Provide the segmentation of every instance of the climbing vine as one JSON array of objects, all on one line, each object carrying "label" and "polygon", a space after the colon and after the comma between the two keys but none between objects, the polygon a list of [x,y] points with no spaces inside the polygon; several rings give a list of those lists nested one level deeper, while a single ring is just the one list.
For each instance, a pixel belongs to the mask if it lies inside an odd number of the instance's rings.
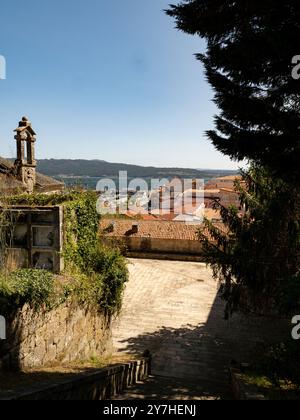
[{"label": "climbing vine", "polygon": [[[14,297],[18,293],[20,298],[14,301],[30,303],[36,307],[40,307],[47,303],[55,301],[62,302],[71,297],[78,300],[80,304],[93,307],[110,315],[118,313],[121,308],[123,291],[128,277],[126,261],[117,248],[105,245],[100,241],[99,228],[100,217],[97,212],[96,207],[97,195],[93,192],[68,191],[64,193],[47,195],[39,194],[13,196],[8,198],[8,205],[53,206],[61,205],[64,209],[64,245],[63,254],[65,265],[64,277],[68,279],[68,283],[57,292],[57,288],[50,286],[56,281],[55,276],[48,276],[40,270],[19,270],[17,274],[13,273],[0,284],[0,297],[11,293],[11,284],[14,284],[13,291]],[[11,278],[16,278],[20,283],[19,289]],[[48,284],[46,290],[40,283]],[[31,277],[34,281],[28,281]]]},{"label": "climbing vine", "polygon": [[0,271],[5,270],[7,263],[7,245],[11,245],[12,241],[14,228],[18,218],[18,214],[14,214],[7,209],[7,208],[2,206],[0,209]]}]

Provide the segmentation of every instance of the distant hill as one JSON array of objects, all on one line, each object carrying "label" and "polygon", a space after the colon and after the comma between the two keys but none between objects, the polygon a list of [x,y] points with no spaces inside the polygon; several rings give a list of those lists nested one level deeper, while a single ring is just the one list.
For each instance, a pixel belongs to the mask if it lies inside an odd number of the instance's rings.
[{"label": "distant hill", "polygon": [[111,163],[100,160],[90,160],[50,159],[38,160],[38,171],[48,176],[65,178],[72,177],[91,177],[95,178],[108,177],[114,178],[118,176],[119,171],[127,171],[129,177],[158,178],[167,178],[179,176],[180,177],[206,179],[212,178],[220,176],[236,174],[236,171],[216,170],[201,170],[185,168],[172,168],[146,167],[121,163]]}]

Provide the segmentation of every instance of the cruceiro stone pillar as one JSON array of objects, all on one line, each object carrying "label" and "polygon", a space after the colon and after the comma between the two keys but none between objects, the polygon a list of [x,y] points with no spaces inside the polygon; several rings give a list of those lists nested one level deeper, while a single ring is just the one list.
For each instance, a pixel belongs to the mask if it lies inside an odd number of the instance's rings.
[{"label": "cruceiro stone pillar", "polygon": [[35,150],[36,134],[32,128],[28,118],[24,117],[19,123],[19,127],[13,132],[16,132],[15,139],[17,143],[17,158],[15,162],[15,168],[18,179],[22,182],[26,189],[27,193],[33,193],[36,182],[36,169]]}]

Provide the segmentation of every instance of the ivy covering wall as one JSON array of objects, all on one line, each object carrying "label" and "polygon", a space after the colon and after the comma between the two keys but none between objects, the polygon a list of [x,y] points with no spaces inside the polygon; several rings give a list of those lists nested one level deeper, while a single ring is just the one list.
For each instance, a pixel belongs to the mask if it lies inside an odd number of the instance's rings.
[{"label": "ivy covering wall", "polygon": [[65,271],[60,276],[56,276],[43,270],[21,270],[11,273],[7,273],[4,266],[0,272],[0,301],[4,299],[8,310],[28,303],[37,309],[41,308],[46,310],[62,303],[69,299],[75,299],[81,304],[104,312],[111,316],[118,313],[121,308],[123,291],[128,277],[126,261],[117,248],[109,247],[101,242],[99,234],[99,225],[100,217],[96,210],[97,195],[93,192],[68,191],[64,193],[48,195],[39,194],[14,196],[6,198],[6,206],[12,205],[41,206],[64,206],[64,244],[63,255],[65,263]]}]

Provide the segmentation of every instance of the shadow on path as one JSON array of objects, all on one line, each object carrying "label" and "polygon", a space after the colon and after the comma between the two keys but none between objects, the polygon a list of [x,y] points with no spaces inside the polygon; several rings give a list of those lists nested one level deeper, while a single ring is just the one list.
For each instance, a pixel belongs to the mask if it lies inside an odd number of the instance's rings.
[{"label": "shadow on path", "polygon": [[281,337],[283,327],[286,331],[286,321],[279,321],[274,324],[274,320],[261,317],[247,317],[241,314],[235,314],[229,322],[224,319],[224,302],[217,296],[211,309],[207,322],[196,327],[192,325],[186,325],[180,328],[169,328],[163,327],[156,331],[129,338],[120,342],[122,346],[119,350],[133,354],[142,354],[147,348],[153,356],[152,369],[153,378],[145,385],[141,387],[137,387],[129,392],[126,399],[144,398],[148,399],[155,398],[160,399],[177,397],[177,399],[230,399],[231,395],[229,383],[228,369],[231,362],[249,362],[267,342],[275,341]]}]

